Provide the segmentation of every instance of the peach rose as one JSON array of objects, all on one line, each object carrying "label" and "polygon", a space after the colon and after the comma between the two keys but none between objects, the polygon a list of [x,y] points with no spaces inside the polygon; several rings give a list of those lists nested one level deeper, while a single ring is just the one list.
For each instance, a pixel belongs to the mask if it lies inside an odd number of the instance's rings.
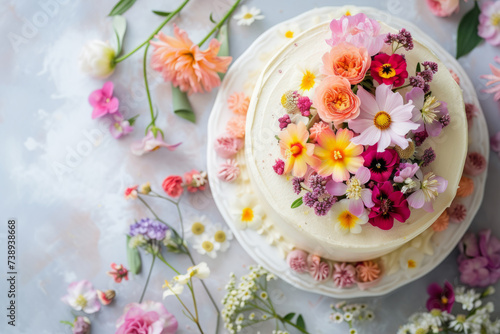
[{"label": "peach rose", "polygon": [[352,86],[363,81],[367,71],[370,67],[371,63],[371,59],[366,48],[363,47],[359,48],[349,43],[342,43],[333,47],[328,53],[324,54],[322,59],[323,63],[322,72],[327,75],[341,76],[347,79]]},{"label": "peach rose", "polygon": [[342,123],[358,117],[360,112],[360,99],[352,92],[350,83],[347,79],[337,76],[328,76],[320,83],[315,92],[314,101],[315,106],[321,119],[326,122],[333,122],[336,127]]}]

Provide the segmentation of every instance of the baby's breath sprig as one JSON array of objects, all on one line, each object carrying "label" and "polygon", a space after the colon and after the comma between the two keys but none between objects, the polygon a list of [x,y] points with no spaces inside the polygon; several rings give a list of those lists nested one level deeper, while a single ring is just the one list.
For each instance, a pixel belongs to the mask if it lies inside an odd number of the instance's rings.
[{"label": "baby's breath sprig", "polygon": [[269,282],[277,279],[275,275],[268,272],[260,266],[251,266],[248,274],[241,277],[239,284],[234,273],[230,273],[230,279],[225,288],[227,292],[222,301],[223,307],[222,314],[226,329],[232,334],[241,332],[243,328],[250,327],[258,323],[274,319],[276,323],[276,329],[271,333],[276,334],[288,334],[287,326],[294,327],[302,333],[307,334],[305,323],[300,313],[293,322],[296,313],[290,313],[284,316],[278,315],[274,305],[270,298],[267,290]]},{"label": "baby's breath sprig", "polygon": [[373,320],[375,317],[374,312],[367,308],[367,304],[348,304],[344,301],[336,304],[331,304],[330,306],[333,311],[330,316],[330,319],[335,323],[339,324],[344,322],[348,324],[349,328],[349,334],[356,334],[359,332],[354,328],[354,324],[358,322],[369,321]]}]

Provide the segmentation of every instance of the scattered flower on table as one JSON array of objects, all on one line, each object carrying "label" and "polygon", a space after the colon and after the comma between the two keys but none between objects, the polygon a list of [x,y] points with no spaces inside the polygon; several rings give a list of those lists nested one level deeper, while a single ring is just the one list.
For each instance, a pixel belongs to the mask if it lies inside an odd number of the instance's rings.
[{"label": "scattered flower on table", "polygon": [[107,114],[113,114],[118,112],[119,104],[119,100],[115,97],[113,95],[114,86],[113,82],[109,81],[104,83],[103,87],[92,92],[89,96],[88,100],[91,106],[94,108],[92,114],[92,120],[103,116]]},{"label": "scattered flower on table", "polygon": [[122,279],[128,280],[128,269],[122,265],[118,265],[115,263],[111,263],[111,266],[112,270],[107,272],[108,275],[112,277],[116,283],[121,283]]},{"label": "scattered flower on table", "polygon": [[500,2],[496,1],[483,1],[480,6],[481,12],[479,19],[478,35],[486,40],[490,44],[494,46],[500,46]]},{"label": "scattered flower on table", "polygon": [[178,328],[178,323],[176,319],[161,303],[150,301],[146,301],[141,303],[131,303],[125,306],[124,313],[118,320],[116,324],[117,329],[116,334],[142,333],[147,334],[175,334]]},{"label": "scattered flower on table", "polygon": [[[490,68],[492,72],[492,74],[484,75],[482,75],[479,77],[485,79],[490,80],[486,83],[486,87],[493,86],[482,91],[490,94],[494,94],[493,99],[499,102],[500,98],[500,68],[495,67],[493,64],[490,64]],[[496,62],[500,64],[500,56],[497,56],[494,58],[495,62]],[[500,38],[500,33],[498,35]],[[498,1],[497,4],[499,3]]]},{"label": "scattered flower on table", "polygon": [[156,41],[149,41],[154,48],[151,60],[151,65],[153,69],[162,73],[165,81],[172,82],[173,86],[178,87],[182,92],[194,93],[209,92],[220,85],[221,81],[218,73],[225,73],[232,59],[231,57],[223,57],[217,56],[221,43],[215,39],[210,40],[208,48],[204,51],[200,50],[200,47],[192,42],[185,31],[174,25],[174,37],[167,36],[161,32],[155,36]]},{"label": "scattered flower on table", "polygon": [[91,326],[91,322],[89,318],[84,316],[76,316],[74,322],[72,323],[64,321],[61,322],[71,326],[73,334],[89,334],[90,332]]},{"label": "scattered flower on table", "polygon": [[438,309],[450,313],[452,308],[455,301],[455,298],[453,286],[448,282],[445,282],[443,287],[436,283],[433,283],[428,286],[427,291],[429,297],[427,301],[426,306],[428,311],[432,311],[434,309]]},{"label": "scattered flower on table", "polygon": [[230,246],[230,242],[233,238],[233,235],[230,229],[226,227],[219,223],[217,223],[208,226],[207,230],[207,234],[213,237],[215,244],[218,245],[218,251],[225,252]]},{"label": "scattered flower on table", "polygon": [[105,291],[97,290],[97,294],[98,298],[101,303],[101,304],[105,306],[110,304],[114,299],[116,295],[116,292],[113,290],[109,290]]},{"label": "scattered flower on table", "polygon": [[211,223],[209,219],[204,215],[200,216],[197,216],[190,219],[191,222],[186,226],[185,233],[186,237],[192,239],[190,240],[195,240],[195,239],[200,237],[207,231],[208,227]]},{"label": "scattered flower on table", "polygon": [[164,299],[169,296],[177,296],[181,294],[184,290],[184,284],[175,283],[174,285],[170,285],[172,284],[166,280],[163,286],[161,287],[166,290],[163,293],[163,299]]},{"label": "scattered flower on table", "polygon": [[101,306],[98,299],[97,295],[97,291],[95,290],[90,282],[86,280],[77,281],[70,284],[67,289],[68,294],[62,297],[62,301],[66,304],[70,306],[77,311],[82,311],[88,314],[94,313],[100,310]]},{"label": "scattered flower on table", "polygon": [[145,137],[141,141],[133,143],[131,146],[131,152],[136,155],[140,156],[146,153],[152,152],[157,150],[162,147],[166,148],[171,151],[175,150],[181,143],[173,144],[175,145],[168,144],[164,141],[163,134],[159,131],[157,131],[155,136],[152,130],[149,130]]},{"label": "scattered flower on table", "polygon": [[134,223],[129,226],[129,234],[131,237],[142,236],[147,240],[153,240],[162,241],[166,237],[166,233],[168,229],[166,225],[156,220],[148,218],[144,218]]},{"label": "scattered flower on table", "polygon": [[365,304],[357,304],[359,303],[348,304],[344,301],[338,303],[329,305],[333,312],[329,315],[330,320],[337,324],[341,324],[345,322],[349,327],[349,334],[354,334],[358,333],[354,326],[355,324],[360,323],[367,321],[371,321],[375,319],[375,315],[373,311]]},{"label": "scattered flower on table", "polygon": [[236,92],[231,95],[230,96],[227,101],[229,109],[235,114],[246,115],[250,102],[250,97],[249,97],[243,92]]},{"label": "scattered flower on table", "polygon": [[125,199],[129,200],[130,199],[137,199],[138,195],[137,188],[138,190],[138,185],[134,185],[134,186],[126,188],[124,194]]},{"label": "scattered flower on table", "polygon": [[207,173],[203,171],[199,171],[194,169],[189,172],[184,173],[184,185],[187,189],[188,192],[194,192],[201,191],[205,190],[208,183],[208,180]]},{"label": "scattered flower on table", "polygon": [[181,176],[176,175],[173,175],[166,177],[162,183],[162,187],[166,194],[171,197],[176,198],[180,197],[182,194],[184,190],[183,185],[183,180]]},{"label": "scattered flower on table", "polygon": [[139,192],[142,194],[146,195],[150,193],[152,189],[151,190],[151,185],[149,181],[143,184],[139,187]]},{"label": "scattered flower on table", "polygon": [[406,61],[404,57],[400,55],[395,53],[390,55],[382,53],[374,57],[370,67],[372,78],[380,84],[391,85],[394,87],[399,87],[404,84],[405,80],[408,76],[407,67]]},{"label": "scattered flower on table", "polygon": [[241,229],[251,228],[256,230],[261,226],[265,213],[256,198],[248,194],[246,194],[235,199],[230,207],[230,213],[233,217],[237,227]]},{"label": "scattered flower on table", "polygon": [[133,120],[129,119],[125,119],[123,115],[119,112],[118,111],[113,114],[112,115],[113,122],[109,127],[110,132],[112,136],[116,139],[118,139],[125,135],[129,134],[129,133],[133,132],[134,128],[131,123],[133,123]]},{"label": "scattered flower on table", "polygon": [[217,252],[220,250],[221,244],[215,242],[214,236],[207,233],[202,234],[202,235],[195,239],[193,246],[193,247],[198,253],[202,255],[206,255],[213,259],[217,258]]},{"label": "scattered flower on table", "polygon": [[202,280],[208,278],[210,275],[210,270],[206,262],[200,262],[200,263],[194,266],[188,268],[186,274],[174,276],[173,281],[179,284],[186,284],[194,277]]},{"label": "scattered flower on table", "polygon": [[261,10],[255,7],[253,7],[249,8],[248,6],[244,5],[243,4],[239,13],[234,14],[234,19],[237,20],[237,24],[241,26],[249,26],[257,20],[263,20],[265,16],[261,14]]},{"label": "scattered flower on table", "polygon": [[441,17],[446,17],[451,15],[454,13],[458,12],[460,3],[460,0],[426,0],[427,5],[430,11],[435,15]]},{"label": "scattered flower on table", "polygon": [[93,77],[100,79],[104,79],[110,76],[114,72],[115,66],[114,61],[115,55],[115,51],[108,43],[98,40],[94,40],[87,43],[82,49],[79,60],[80,69],[85,73]]},{"label": "scattered flower on table", "polygon": [[332,47],[331,50],[323,55],[322,60],[323,65],[322,69],[322,73],[326,75],[339,76],[348,80],[351,85],[355,85],[364,80],[366,73],[370,68],[372,62],[367,50],[364,46],[359,48],[349,43],[343,42]]},{"label": "scattered flower on table", "polygon": [[240,174],[240,168],[238,162],[234,159],[229,159],[224,162],[222,162],[217,173],[217,177],[222,180],[226,182],[232,182],[237,179]]}]

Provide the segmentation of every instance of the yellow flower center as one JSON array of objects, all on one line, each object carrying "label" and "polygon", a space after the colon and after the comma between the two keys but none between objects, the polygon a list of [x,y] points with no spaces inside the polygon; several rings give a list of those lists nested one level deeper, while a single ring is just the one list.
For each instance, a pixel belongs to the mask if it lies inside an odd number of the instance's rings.
[{"label": "yellow flower center", "polygon": [[332,150],[332,156],[333,160],[339,160],[343,159],[342,152],[338,150],[334,150],[333,152]]},{"label": "yellow flower center", "polygon": [[298,155],[300,155],[302,151],[303,146],[299,143],[295,143],[291,145],[290,150],[291,156],[292,154],[295,158]]},{"label": "yellow flower center", "polygon": [[351,13],[348,9],[345,14],[345,16],[351,16]]},{"label": "yellow flower center", "polygon": [[285,37],[288,38],[293,38],[294,36],[294,32],[290,30],[289,30],[285,32]]},{"label": "yellow flower center", "polygon": [[500,27],[500,13],[493,13],[495,14],[491,15],[490,20],[491,24],[496,27]]},{"label": "yellow flower center", "polygon": [[386,129],[390,126],[391,122],[391,118],[389,114],[388,113],[384,111],[379,111],[375,116],[374,121],[374,125],[381,130],[385,130]]},{"label": "yellow flower center", "polygon": [[242,212],[242,216],[241,220],[244,222],[250,222],[253,220],[254,216],[254,214],[252,208],[250,208],[246,207],[248,208],[244,208]]},{"label": "yellow flower center", "polygon": [[378,73],[380,77],[385,78],[391,78],[395,76],[396,75],[396,71],[395,70],[392,66],[391,64],[385,63],[387,64],[383,64],[379,69]]},{"label": "yellow flower center", "polygon": [[192,233],[195,235],[201,235],[205,230],[205,225],[200,222],[194,222],[191,228]]},{"label": "yellow flower center", "polygon": [[214,247],[213,243],[207,240],[206,240],[204,241],[203,241],[201,246],[202,246],[203,249],[207,252],[211,252],[214,248]]},{"label": "yellow flower center", "polygon": [[349,96],[345,93],[341,93],[343,92],[339,93],[333,102],[334,105],[336,109],[342,111],[350,107],[350,101]]},{"label": "yellow flower center", "polygon": [[457,314],[456,320],[461,323],[465,322],[466,320],[467,319],[465,315],[461,314],[459,314],[458,316]]},{"label": "yellow flower center", "polygon": [[316,78],[315,74],[307,70],[306,70],[304,74],[303,75],[302,80],[300,85],[300,89],[304,91],[308,91],[308,90],[312,89],[315,84],[315,78]]},{"label": "yellow flower center", "polygon": [[121,123],[115,123],[114,125],[115,129],[121,131],[122,129],[121,125],[119,124]]},{"label": "yellow flower center", "polygon": [[85,308],[87,305],[87,299],[81,294],[76,298],[75,303],[75,304],[81,307],[81,308]]},{"label": "yellow flower center", "polygon": [[407,261],[407,265],[409,269],[410,268],[411,269],[416,268],[417,265],[415,261],[411,259]]},{"label": "yellow flower center", "polygon": [[214,238],[216,242],[222,243],[226,241],[226,233],[224,231],[220,230],[215,232]]},{"label": "yellow flower center", "polygon": [[422,328],[418,328],[416,332],[414,333],[417,334],[426,334],[427,332],[428,331]]},{"label": "yellow flower center", "polygon": [[359,218],[356,216],[352,214],[347,210],[345,210],[339,215],[338,219],[342,228],[346,230],[349,230],[355,226]]},{"label": "yellow flower center", "polygon": [[159,149],[160,147],[161,146],[157,146],[155,147],[150,151],[155,151]]},{"label": "yellow flower center", "polygon": [[442,304],[446,304],[445,305],[448,303],[448,298],[444,296],[442,296],[441,299]]},{"label": "yellow flower center", "polygon": [[253,16],[253,14],[249,13],[245,13],[243,17],[245,19],[251,19]]}]

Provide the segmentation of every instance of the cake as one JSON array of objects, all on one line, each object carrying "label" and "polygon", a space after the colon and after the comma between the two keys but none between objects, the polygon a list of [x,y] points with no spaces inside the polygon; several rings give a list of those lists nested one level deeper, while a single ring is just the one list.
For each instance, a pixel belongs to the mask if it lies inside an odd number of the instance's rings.
[{"label": "cake", "polygon": [[384,275],[404,267],[412,268],[425,254],[432,255],[431,238],[434,233],[448,225],[447,209],[455,197],[462,174],[468,146],[466,117],[461,89],[444,64],[426,47],[412,38],[411,31],[393,28],[362,13],[354,6],[348,12],[344,8],[328,9],[331,19],[295,33],[288,43],[273,53],[255,84],[251,98],[242,93],[233,93],[226,106],[235,114],[226,125],[227,133],[216,140],[215,151],[219,157],[227,160],[220,165],[219,179],[237,184],[239,198],[228,198],[229,212],[238,228],[253,228],[281,251],[291,270],[297,273],[309,273],[315,281],[334,282],[336,287],[343,288],[357,284],[363,290]]}]

